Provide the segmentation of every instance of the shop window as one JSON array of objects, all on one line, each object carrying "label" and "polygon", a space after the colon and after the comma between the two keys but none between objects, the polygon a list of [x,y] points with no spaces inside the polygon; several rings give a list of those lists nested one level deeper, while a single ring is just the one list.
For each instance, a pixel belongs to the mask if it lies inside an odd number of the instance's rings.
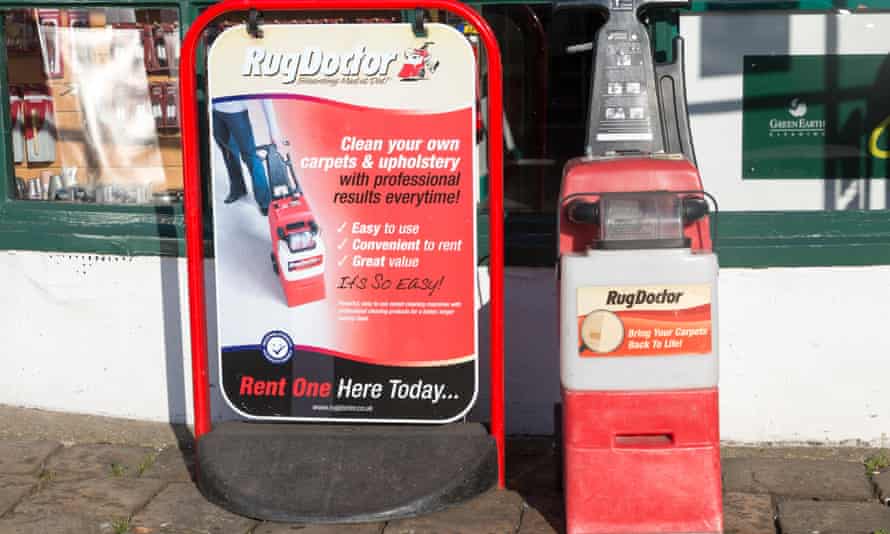
[{"label": "shop window", "polygon": [[[762,13],[729,9],[725,3],[693,3],[691,11],[656,13],[650,21],[657,62],[668,61],[672,55],[672,38],[678,34],[686,38],[686,76],[693,141],[705,188],[716,195],[723,211],[714,217],[722,266],[743,267],[890,264],[888,161],[888,86],[890,62],[885,36],[890,19],[867,2],[850,14],[815,12],[813,7],[790,11],[778,4],[764,4]],[[505,256],[508,264],[550,266],[555,261],[557,200],[563,167],[569,159],[584,154],[592,59],[590,52],[572,53],[590,42],[600,21],[584,10],[556,11],[548,4],[499,4],[480,8],[498,37],[503,57],[505,125],[513,137],[505,136]]]},{"label": "shop window", "polygon": [[4,22],[13,177],[8,196],[16,200],[92,204],[152,205],[178,203],[182,200],[183,179],[179,121],[178,66],[180,39],[178,8],[59,8],[11,9],[4,12]]},{"label": "shop window", "polygon": [[560,12],[555,15],[552,5],[518,4],[485,5],[481,11],[497,36],[502,55],[504,79],[505,173],[505,205],[509,213],[520,216],[540,214],[550,217],[555,212],[563,166],[569,159],[584,154],[591,59],[590,53],[570,54],[565,51],[567,46],[589,41],[598,22],[593,14],[582,11],[573,12],[572,17]]},{"label": "shop window", "polygon": [[[679,33],[687,37],[687,76],[694,137],[705,184],[721,200],[718,247],[722,266],[866,265],[890,263],[887,171],[888,135],[886,99],[880,97],[887,83],[886,15],[872,11],[874,2],[858,3],[852,15],[805,13],[810,7],[788,12],[786,4],[759,4],[767,18],[790,16],[819,30],[792,32],[794,23],[768,39],[750,39],[751,12],[723,20],[715,15],[728,4],[694,2],[691,11],[656,21],[652,40],[662,59],[670,55],[670,37]],[[181,32],[180,9],[186,23],[210,2],[159,0],[153,8],[109,2],[106,7],[91,7],[69,0],[52,7],[10,6],[0,11],[6,73],[0,80],[9,99],[5,111],[6,141],[0,156],[6,175],[0,178],[0,249],[182,255],[182,165],[178,119],[177,70]],[[497,3],[478,6],[499,40],[504,63],[504,122],[509,135],[499,141],[480,137],[479,154],[485,154],[488,141],[503,145],[505,153],[506,258],[513,265],[552,265],[555,255],[555,215],[562,168],[568,159],[584,153],[591,60],[589,53],[567,54],[567,46],[588,42],[598,21],[587,14],[554,14],[551,4]],[[804,112],[792,99],[803,98],[808,118],[825,119],[825,147],[856,148],[870,159],[840,155],[805,173],[776,174],[772,168],[788,163],[773,158],[768,128],[762,144],[755,129],[759,103],[768,102],[780,116]],[[757,83],[775,76],[810,72],[812,64],[837,77],[821,76],[822,93],[847,98],[833,107],[810,95],[757,93]],[[391,13],[304,12],[264,13],[265,22],[383,22],[403,20]],[[874,81],[866,96],[851,82],[864,77],[866,66]],[[244,19],[244,13],[227,16],[210,33]],[[788,136],[788,142],[817,143],[823,138]],[[734,33],[748,46],[743,53],[729,41]],[[825,53],[864,57],[806,58]],[[813,44],[782,51],[785,42]],[[481,167],[481,187],[487,186],[487,167]],[[484,79],[487,71],[483,57],[479,68]],[[480,248],[486,248],[486,237],[480,234]],[[769,65],[756,59],[770,55]],[[709,22],[696,30],[697,19]],[[434,11],[428,20],[440,20]],[[775,27],[773,19],[761,25]]]}]

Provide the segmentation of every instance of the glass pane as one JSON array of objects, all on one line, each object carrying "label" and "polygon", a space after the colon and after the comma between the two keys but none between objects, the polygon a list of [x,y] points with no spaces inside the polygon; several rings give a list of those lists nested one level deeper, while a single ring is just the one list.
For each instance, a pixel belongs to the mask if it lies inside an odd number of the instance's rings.
[{"label": "glass pane", "polygon": [[511,212],[551,212],[556,208],[563,166],[570,159],[584,154],[591,59],[590,53],[566,53],[567,47],[588,42],[599,22],[591,12],[576,10],[555,15],[551,5],[508,4],[484,5],[481,12],[496,34],[502,57],[504,89],[504,108],[503,127],[505,208]]},{"label": "glass pane", "polygon": [[116,204],[163,204],[182,201],[182,163],[179,131],[178,74],[180,33],[177,9],[105,8],[75,9],[40,9],[6,10],[4,18],[15,177],[13,193],[18,199]]},{"label": "glass pane", "polygon": [[890,59],[887,36],[890,31],[890,14],[858,10],[851,14],[772,11],[753,13],[714,12],[705,16],[684,14],[680,19],[680,32],[686,43],[686,73],[688,102],[697,157],[705,188],[718,197],[722,209],[727,211],[856,210],[884,210],[890,208],[890,190],[887,186],[888,169],[888,125],[890,121]]}]

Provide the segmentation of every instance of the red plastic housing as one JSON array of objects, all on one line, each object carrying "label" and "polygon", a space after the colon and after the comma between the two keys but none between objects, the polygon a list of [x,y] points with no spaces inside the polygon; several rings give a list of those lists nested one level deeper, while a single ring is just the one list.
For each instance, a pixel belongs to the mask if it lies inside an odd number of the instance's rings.
[{"label": "red plastic housing", "polygon": [[703,390],[641,392],[575,392],[563,390],[563,458],[567,530],[569,534],[723,533],[718,410],[718,391],[714,388]]}]

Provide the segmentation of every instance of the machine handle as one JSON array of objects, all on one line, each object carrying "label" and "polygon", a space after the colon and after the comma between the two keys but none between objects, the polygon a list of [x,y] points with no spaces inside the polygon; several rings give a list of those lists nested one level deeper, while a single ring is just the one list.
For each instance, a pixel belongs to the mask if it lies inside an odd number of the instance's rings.
[{"label": "machine handle", "polygon": [[[566,53],[576,53],[594,49],[591,68],[592,75],[585,150],[590,155],[609,155],[626,151],[648,154],[665,152],[665,127],[660,94],[662,89],[656,76],[655,63],[647,27],[647,13],[652,9],[686,7],[690,0],[557,0],[553,11],[580,9],[592,11],[604,21],[594,32],[592,42],[571,45],[566,48]],[[637,87],[631,92],[624,93],[623,85],[632,83]],[[622,95],[622,104],[618,105],[608,95]],[[672,101],[678,97],[671,93]]]},{"label": "machine handle", "polygon": [[664,433],[662,434],[618,434],[614,436],[614,448],[644,449],[658,449],[669,448],[673,446],[675,442],[673,433]]}]

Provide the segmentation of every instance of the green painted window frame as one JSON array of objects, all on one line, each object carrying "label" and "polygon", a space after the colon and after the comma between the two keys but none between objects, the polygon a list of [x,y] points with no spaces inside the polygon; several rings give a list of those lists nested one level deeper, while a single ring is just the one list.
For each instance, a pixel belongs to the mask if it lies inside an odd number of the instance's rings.
[{"label": "green painted window frame", "polygon": [[[182,206],[116,206],[17,201],[10,195],[11,145],[7,140],[0,151],[0,167],[4,175],[0,182],[0,250],[17,250],[112,254],[128,256],[185,256]],[[724,212],[718,218],[720,264],[725,267],[824,266],[855,266],[890,264],[890,210],[867,211],[828,211]],[[508,223],[508,257],[521,258],[515,264],[551,264],[555,258],[555,221],[551,214],[534,215],[539,231],[518,230],[511,237]],[[868,10],[890,10],[890,0],[844,1],[809,0],[786,2],[745,3],[744,7],[724,3],[695,0],[690,9],[694,12],[746,9],[819,12],[847,9],[856,12],[864,4]],[[179,11],[183,33],[200,10],[213,2],[174,0],[138,1],[56,0],[0,1],[0,9],[27,7],[176,7]],[[656,46],[660,46],[676,33],[676,16],[657,21],[654,30]],[[4,52],[0,58],[0,102],[9,102]],[[9,106],[0,104],[0,125],[4,139],[9,139],[10,128]],[[530,254],[510,254],[510,246],[519,249],[528,245]],[[487,249],[487,231],[480,232],[480,250]],[[495,0],[487,3],[516,3],[509,0]],[[480,228],[488,227],[483,213]],[[210,224],[204,224],[209,238]]]}]

